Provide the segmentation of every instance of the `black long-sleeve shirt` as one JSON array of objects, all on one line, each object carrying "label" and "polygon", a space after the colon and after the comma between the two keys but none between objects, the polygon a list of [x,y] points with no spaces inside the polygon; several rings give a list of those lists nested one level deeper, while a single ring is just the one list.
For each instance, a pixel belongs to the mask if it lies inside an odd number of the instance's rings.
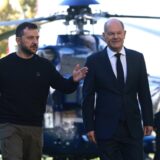
[{"label": "black long-sleeve shirt", "polygon": [[43,114],[45,111],[46,102],[48,94],[49,88],[50,86],[61,91],[65,93],[70,93],[77,89],[77,83],[73,82],[72,77],[68,79],[63,78],[56,70],[52,64],[47,60],[36,55],[35,55],[30,59],[23,59],[17,56],[15,52],[5,57],[0,60],[0,123],[8,123],[6,122],[24,125],[42,126]]}]

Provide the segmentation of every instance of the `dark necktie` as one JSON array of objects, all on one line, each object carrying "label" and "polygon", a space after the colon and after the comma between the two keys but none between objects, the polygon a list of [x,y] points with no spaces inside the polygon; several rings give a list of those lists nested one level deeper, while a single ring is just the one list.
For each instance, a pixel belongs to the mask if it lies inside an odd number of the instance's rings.
[{"label": "dark necktie", "polygon": [[121,54],[119,53],[115,54],[115,55],[117,59],[116,63],[117,75],[117,79],[119,83],[120,88],[123,89],[124,85],[124,74],[122,64],[120,58]]}]

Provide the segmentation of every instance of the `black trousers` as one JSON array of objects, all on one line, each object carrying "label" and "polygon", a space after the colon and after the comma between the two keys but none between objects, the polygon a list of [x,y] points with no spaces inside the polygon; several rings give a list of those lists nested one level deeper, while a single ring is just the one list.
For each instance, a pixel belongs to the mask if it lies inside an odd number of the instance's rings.
[{"label": "black trousers", "polygon": [[102,160],[143,160],[143,138],[141,139],[135,139],[132,137],[130,135],[127,125],[125,121],[120,121],[117,129],[115,133],[112,138],[105,140],[101,140],[97,139],[97,143],[101,153],[100,158]]}]

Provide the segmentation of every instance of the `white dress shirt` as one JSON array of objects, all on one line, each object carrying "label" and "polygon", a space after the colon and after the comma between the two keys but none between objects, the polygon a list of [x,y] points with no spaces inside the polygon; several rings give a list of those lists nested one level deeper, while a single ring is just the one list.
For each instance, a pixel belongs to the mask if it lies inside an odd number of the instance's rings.
[{"label": "white dress shirt", "polygon": [[[116,59],[115,54],[116,54],[118,53],[113,51],[108,47],[107,46],[107,51],[108,55],[112,68],[113,71],[116,77],[117,77],[116,63],[117,57]],[[126,83],[127,71],[127,66],[126,59],[126,55],[124,47],[123,47],[119,53],[121,53],[120,59],[122,64],[124,75],[124,79]]]}]

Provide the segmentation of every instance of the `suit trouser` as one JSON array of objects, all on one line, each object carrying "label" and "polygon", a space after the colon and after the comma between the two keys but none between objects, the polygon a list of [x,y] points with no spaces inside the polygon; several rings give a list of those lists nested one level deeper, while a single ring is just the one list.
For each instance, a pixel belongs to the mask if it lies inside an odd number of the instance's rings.
[{"label": "suit trouser", "polygon": [[4,124],[0,124],[0,144],[1,152],[3,160],[41,160],[42,150],[42,128],[40,127],[25,126],[12,124],[8,123],[2,123]]},{"label": "suit trouser", "polygon": [[120,122],[118,126],[118,128],[112,138],[105,140],[97,140],[98,145],[101,152],[101,160],[143,160],[143,138],[141,139],[135,139],[132,137],[131,137],[126,123],[124,122]]}]

